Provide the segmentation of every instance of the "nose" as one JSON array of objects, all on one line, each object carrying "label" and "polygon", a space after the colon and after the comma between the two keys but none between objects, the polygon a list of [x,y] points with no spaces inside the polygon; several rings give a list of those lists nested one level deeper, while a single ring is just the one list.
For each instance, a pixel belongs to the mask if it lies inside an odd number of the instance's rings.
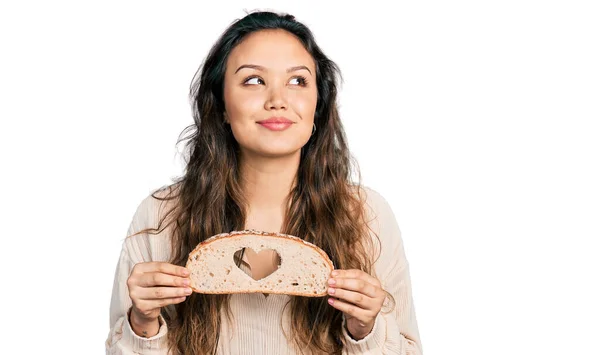
[{"label": "nose", "polygon": [[269,90],[267,99],[265,102],[265,110],[275,110],[284,109],[284,110],[288,108],[287,97],[286,98],[285,88],[273,87]]}]

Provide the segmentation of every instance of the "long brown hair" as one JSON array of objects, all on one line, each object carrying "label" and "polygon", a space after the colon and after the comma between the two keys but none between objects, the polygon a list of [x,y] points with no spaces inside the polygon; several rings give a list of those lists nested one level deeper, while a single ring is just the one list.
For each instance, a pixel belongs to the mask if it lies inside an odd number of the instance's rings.
[{"label": "long brown hair", "polygon": [[[154,193],[156,199],[175,201],[162,218],[155,232],[169,227],[172,240],[171,263],[185,266],[189,252],[199,243],[216,234],[245,228],[246,206],[242,190],[238,157],[239,147],[230,129],[223,122],[224,103],[223,86],[227,58],[232,49],[250,33],[261,30],[276,29],[284,30],[296,36],[315,60],[318,92],[315,120],[316,130],[302,150],[295,184],[288,197],[288,209],[280,232],[298,236],[321,247],[339,269],[359,269],[372,274],[372,244],[365,219],[364,194],[360,192],[360,183],[352,184],[352,173],[356,171],[360,182],[360,173],[350,154],[337,106],[337,85],[341,78],[339,69],[318,47],[310,30],[291,15],[281,15],[270,12],[254,12],[235,22],[227,29],[212,48],[192,82],[190,96],[192,102],[194,123],[185,129],[179,142],[184,141],[187,154],[185,173],[171,185]],[[209,295],[193,293],[186,301],[174,307],[175,312],[163,312],[168,324],[168,340],[174,354],[210,354],[216,351],[221,321],[221,309],[229,316],[229,295]],[[338,354],[343,351],[342,313],[328,305],[327,298],[292,297],[289,304],[292,321],[288,337],[300,352]]]}]

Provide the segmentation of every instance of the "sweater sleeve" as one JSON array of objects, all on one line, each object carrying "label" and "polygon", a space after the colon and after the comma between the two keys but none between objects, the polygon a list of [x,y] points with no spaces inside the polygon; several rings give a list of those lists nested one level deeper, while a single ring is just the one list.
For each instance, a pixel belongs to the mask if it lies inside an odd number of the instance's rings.
[{"label": "sweater sleeve", "polygon": [[374,265],[376,274],[382,284],[383,288],[392,295],[393,299],[387,301],[376,319],[375,324],[370,334],[358,341],[351,338],[346,330],[344,318],[343,332],[346,341],[345,354],[385,354],[422,355],[422,350],[419,332],[413,303],[409,267],[405,254],[400,231],[395,217],[387,201],[375,191],[365,188],[367,196],[367,207],[370,211],[371,228],[380,241],[380,254]]},{"label": "sweater sleeve", "polygon": [[132,305],[128,290],[127,280],[135,264],[141,262],[152,261],[147,235],[141,234],[130,238],[131,235],[150,226],[152,197],[148,197],[138,206],[130,226],[120,254],[115,273],[110,309],[110,330],[105,345],[106,355],[128,355],[139,354],[160,355],[167,354],[167,327],[163,317],[159,316],[160,327],[158,335],[148,338],[143,338],[134,333],[128,319],[128,314]]}]

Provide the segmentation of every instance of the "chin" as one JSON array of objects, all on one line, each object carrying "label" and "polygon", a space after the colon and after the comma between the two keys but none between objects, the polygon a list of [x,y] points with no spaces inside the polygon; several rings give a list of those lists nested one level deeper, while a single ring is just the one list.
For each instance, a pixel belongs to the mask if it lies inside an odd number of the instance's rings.
[{"label": "chin", "polygon": [[280,145],[270,144],[267,143],[260,146],[248,147],[244,149],[252,153],[260,156],[273,158],[293,156],[293,155],[297,154],[299,155],[303,145],[298,144],[292,145],[288,144],[284,145]]},{"label": "chin", "polygon": [[240,145],[243,150],[246,150],[252,154],[268,157],[279,157],[290,156],[296,154],[300,154],[301,149],[308,141],[308,139],[298,139],[297,136],[295,140],[285,139],[261,139],[257,141],[247,142],[240,142]]},{"label": "chin", "polygon": [[253,152],[261,156],[273,158],[283,157],[287,157],[292,156],[296,154],[300,154],[301,147],[297,147],[299,148],[289,149],[260,149]]}]

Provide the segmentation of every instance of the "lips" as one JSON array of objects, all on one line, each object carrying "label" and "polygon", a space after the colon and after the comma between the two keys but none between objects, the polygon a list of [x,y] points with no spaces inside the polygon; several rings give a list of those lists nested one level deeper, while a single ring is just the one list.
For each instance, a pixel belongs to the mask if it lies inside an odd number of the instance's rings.
[{"label": "lips", "polygon": [[270,117],[272,118],[256,122],[260,125],[270,130],[275,131],[282,131],[290,127],[294,122],[284,117]]}]

